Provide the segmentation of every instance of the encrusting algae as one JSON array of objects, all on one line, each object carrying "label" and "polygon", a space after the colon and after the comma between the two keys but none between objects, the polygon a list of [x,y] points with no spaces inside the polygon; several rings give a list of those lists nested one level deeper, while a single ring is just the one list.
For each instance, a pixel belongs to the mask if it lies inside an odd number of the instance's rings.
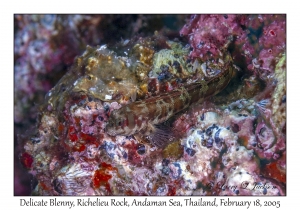
[{"label": "encrusting algae", "polygon": [[[285,182],[283,176],[276,176],[275,181],[268,176],[260,177],[267,172],[261,171],[259,159],[264,159],[267,166],[279,158],[284,163],[285,136],[281,134],[285,127],[285,115],[277,116],[278,110],[285,110],[285,85],[277,85],[270,100],[276,105],[272,109],[272,117],[262,112],[267,105],[266,101],[257,102],[251,98],[263,88],[262,81],[257,82],[257,75],[251,75],[239,83],[241,71],[235,64],[227,48],[233,40],[228,40],[218,51],[218,55],[211,58],[190,56],[191,48],[177,40],[169,40],[159,34],[152,37],[121,41],[115,48],[104,45],[95,47],[88,46],[83,55],[76,58],[72,67],[48,93],[42,106],[37,127],[38,131],[25,142],[21,160],[24,166],[37,176],[38,184],[33,192],[39,195],[223,195],[282,195],[286,190],[277,181]],[[222,186],[239,185],[237,180],[255,183],[266,182],[277,187],[267,191],[220,187],[218,183],[224,183]],[[279,84],[284,83],[285,55],[276,66],[275,75]],[[270,142],[273,134],[281,140]],[[281,164],[280,170],[284,171],[285,164]],[[274,130],[273,124],[278,126],[279,130]],[[221,98],[228,95],[228,99]]]}]

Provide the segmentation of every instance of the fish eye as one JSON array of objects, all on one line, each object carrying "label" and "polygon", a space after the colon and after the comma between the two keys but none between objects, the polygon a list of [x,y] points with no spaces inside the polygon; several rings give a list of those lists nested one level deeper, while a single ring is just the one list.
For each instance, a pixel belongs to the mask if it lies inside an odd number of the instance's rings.
[{"label": "fish eye", "polygon": [[122,119],[118,121],[118,126],[121,126],[123,121]]},{"label": "fish eye", "polygon": [[117,126],[121,126],[124,125],[124,119],[120,119],[118,120],[117,120],[116,124]]}]

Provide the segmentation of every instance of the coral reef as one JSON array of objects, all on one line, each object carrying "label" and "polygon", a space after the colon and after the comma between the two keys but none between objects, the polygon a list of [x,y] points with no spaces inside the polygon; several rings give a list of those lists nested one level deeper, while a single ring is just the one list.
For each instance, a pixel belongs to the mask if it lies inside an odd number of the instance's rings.
[{"label": "coral reef", "polygon": [[230,15],[193,15],[185,26],[180,30],[181,36],[188,36],[189,42],[193,48],[190,57],[204,57],[208,59],[212,59],[217,58],[220,52],[220,49],[229,44],[230,44],[229,49],[232,53],[235,64],[241,68],[245,68],[252,71],[256,69],[261,70],[257,73],[262,74],[267,71],[274,71],[275,65],[278,61],[278,57],[285,52],[286,38],[286,34],[285,30],[286,24],[286,20],[285,15]]},{"label": "coral reef", "polygon": [[[14,94],[15,154],[18,154],[21,146],[18,141],[19,135],[26,133],[28,129],[33,129],[36,123],[37,113],[39,112],[38,105],[43,103],[45,94],[50,90],[67,71],[73,62],[74,58],[85,50],[87,44],[95,46],[101,43],[109,44],[113,44],[118,40],[128,41],[128,39],[138,35],[152,35],[155,30],[171,34],[181,26],[185,19],[186,15],[53,15],[49,14],[43,15],[29,15],[16,14],[14,17],[14,56],[15,60],[14,75]],[[25,195],[29,193],[30,180],[28,179],[27,183],[14,188],[17,195],[25,193],[18,193],[22,188],[27,187]],[[15,176],[16,183],[21,183],[20,178],[28,177],[27,172],[20,171],[15,174],[23,173],[24,176]],[[17,170],[21,170],[18,160],[15,164]]]},{"label": "coral reef", "polygon": [[[15,66],[14,70],[15,76],[15,85],[14,120],[21,132],[28,129],[28,125],[35,121],[37,114],[37,104],[41,104],[44,99],[44,95],[53,87],[72,64],[75,57],[83,52],[88,44],[94,46],[101,43],[110,44],[122,39],[131,38],[138,33],[146,35],[152,35],[154,30],[162,30],[163,26],[162,23],[171,18],[175,23],[184,21],[185,16],[159,15],[146,15],[142,16],[138,15],[48,15],[15,15],[15,29],[14,48]],[[148,32],[153,21],[157,21],[157,25]],[[170,27],[177,28],[169,23]],[[21,126],[26,128],[22,130]]]},{"label": "coral reef", "polygon": [[[173,38],[156,33],[152,36],[134,38],[122,41],[113,46],[105,45],[94,47],[88,46],[83,54],[77,57],[68,71],[47,94],[37,119],[37,127],[34,133],[24,137],[20,160],[23,165],[38,181],[32,193],[39,195],[285,195],[286,173],[286,112],[286,96],[285,75],[286,71],[285,40],[285,15],[193,15],[180,32],[182,36],[187,36],[190,45],[183,44],[185,39]],[[271,49],[272,53],[266,54],[266,49]]]}]

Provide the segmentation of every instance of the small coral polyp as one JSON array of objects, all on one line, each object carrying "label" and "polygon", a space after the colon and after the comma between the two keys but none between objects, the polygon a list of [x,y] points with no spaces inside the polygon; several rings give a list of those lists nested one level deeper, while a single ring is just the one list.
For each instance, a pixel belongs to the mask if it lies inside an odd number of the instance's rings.
[{"label": "small coral polyp", "polygon": [[[231,35],[244,34],[243,16],[192,16],[190,25],[182,28],[182,34],[188,34],[194,28],[191,43],[193,49],[178,41],[172,41],[160,35],[125,42],[118,45],[118,53],[111,50],[106,46],[88,47],[84,53],[76,58],[72,67],[48,93],[39,116],[36,135],[29,137],[20,156],[22,163],[37,178],[38,183],[32,193],[40,195],[285,195],[285,75],[285,56],[281,54],[273,71],[247,75],[244,81],[239,67],[228,49],[229,44],[236,44],[237,39],[228,39]],[[275,88],[270,81],[266,81],[265,73],[280,84]],[[194,40],[206,39],[214,41],[211,43],[205,42],[195,45]],[[266,29],[278,31],[271,23]],[[227,27],[231,24],[235,25],[231,32]],[[118,55],[122,50],[126,51],[125,56]],[[210,46],[210,54],[203,53]],[[207,39],[207,33],[216,38]],[[202,23],[206,23],[204,28],[198,28]],[[217,35],[224,33],[225,38]],[[260,40],[266,44],[265,38]],[[217,29],[212,32],[207,30]]]}]

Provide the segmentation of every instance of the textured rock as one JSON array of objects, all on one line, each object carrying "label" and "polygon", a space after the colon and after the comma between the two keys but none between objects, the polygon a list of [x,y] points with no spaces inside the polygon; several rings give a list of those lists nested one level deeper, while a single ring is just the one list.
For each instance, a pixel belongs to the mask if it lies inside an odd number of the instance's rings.
[{"label": "textured rock", "polygon": [[[250,43],[253,49],[262,41],[265,48],[282,45],[284,18],[276,16],[262,16],[266,28],[272,40],[252,32],[261,30],[260,16],[240,15],[204,15],[191,17],[190,24],[182,29],[181,33],[193,37],[190,41],[193,49],[176,40],[171,40],[158,34],[151,37],[123,41],[110,49],[105,45],[87,48],[83,55],[76,58],[72,67],[48,93],[42,106],[37,125],[36,134],[28,137],[20,157],[23,164],[39,181],[33,192],[39,195],[285,195],[285,68],[284,48],[276,52],[276,56],[267,61],[259,67],[244,69],[236,67],[236,57],[230,58],[238,54],[245,56],[235,48],[240,45],[237,36],[243,37],[248,30],[260,39],[249,42],[250,36],[244,37],[244,46]],[[136,118],[114,119],[122,128],[138,130],[126,136],[111,132],[111,120],[117,116],[118,110],[128,110],[132,104],[137,106],[139,101],[146,103],[165,97],[161,102],[165,105],[168,94],[185,102],[191,93],[194,102],[186,102],[187,106],[167,116],[162,124],[156,125],[151,124],[156,119],[149,120],[150,124],[140,125]],[[223,87],[218,88],[206,82],[216,78],[221,81],[223,77],[217,76],[225,71],[233,72],[230,76],[232,81],[224,90],[215,96]],[[153,132],[158,132],[167,143],[161,146],[149,140]],[[198,90],[185,88],[196,84],[201,85],[203,98],[196,99],[192,94]],[[194,45],[198,39],[206,42],[197,50]],[[271,30],[279,35],[279,40],[274,40]],[[263,48],[260,53],[256,52],[256,56],[263,56]],[[274,27],[274,21],[280,22],[278,27]],[[135,127],[127,126],[133,122],[137,123]],[[127,116],[140,116],[139,112]],[[256,187],[271,185],[272,188]],[[139,131],[136,126],[144,128]],[[217,86],[221,83],[211,83]],[[158,110],[163,106],[156,106]]]}]

